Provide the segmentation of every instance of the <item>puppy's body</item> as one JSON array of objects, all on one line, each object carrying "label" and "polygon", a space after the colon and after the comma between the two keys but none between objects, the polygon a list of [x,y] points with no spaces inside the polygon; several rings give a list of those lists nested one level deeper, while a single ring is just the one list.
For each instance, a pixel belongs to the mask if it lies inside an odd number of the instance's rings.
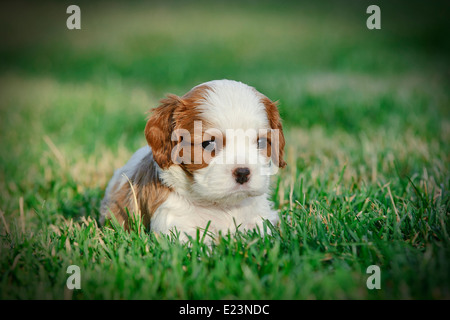
[{"label": "puppy's body", "polygon": [[[278,221],[278,215],[271,207],[268,194],[270,177],[264,170],[285,165],[283,158],[284,139],[277,107],[267,98],[251,87],[236,81],[221,80],[206,83],[194,88],[182,97],[170,96],[154,111],[147,124],[145,132],[149,145],[138,150],[125,166],[116,171],[106,190],[101,209],[102,221],[113,213],[119,223],[128,227],[127,208],[130,213],[140,213],[145,225],[155,232],[168,233],[177,230],[183,240],[188,235],[195,237],[198,228],[204,229],[210,221],[208,231],[214,233],[250,229],[258,227],[262,230],[263,221],[268,220],[274,224]],[[264,130],[280,130],[277,141],[270,135],[259,134]],[[237,138],[244,132],[257,132],[256,136],[249,135],[243,142]],[[273,160],[269,161],[258,161],[254,159]],[[198,124],[202,127],[199,135]],[[183,145],[189,149],[180,149]]]},{"label": "puppy's body", "polygon": [[150,148],[147,146],[138,150],[131,158],[124,167],[116,170],[106,189],[104,198],[101,205],[101,223],[104,223],[106,217],[110,217],[110,214],[113,213],[118,223],[128,229],[129,215],[139,213],[142,217],[144,225],[148,227],[152,216],[155,211],[167,198],[171,192],[169,188],[163,184],[159,178],[159,167],[153,159],[152,153]]},{"label": "puppy's body", "polygon": [[[107,187],[101,208],[102,214],[102,222],[112,211],[119,223],[128,228],[128,216],[125,210],[126,207],[131,214],[139,210],[145,225],[155,232],[168,233],[177,230],[180,234],[180,239],[185,240],[186,234],[195,237],[198,228],[203,229],[211,221],[208,231],[216,234],[221,230],[224,234],[228,231],[235,232],[237,227],[241,230],[246,230],[258,227],[262,230],[263,220],[268,220],[275,225],[278,219],[276,211],[272,210],[270,202],[267,198],[268,194],[245,198],[237,203],[206,205],[192,200],[171,190],[161,178],[161,170],[153,159],[151,150],[149,146],[145,146],[137,151],[130,159],[125,166],[115,171],[114,175]],[[173,173],[180,176],[180,183],[190,184],[189,180],[185,182],[182,173]],[[135,207],[135,193],[138,206],[138,210]],[[134,195],[129,183],[134,187]]]}]

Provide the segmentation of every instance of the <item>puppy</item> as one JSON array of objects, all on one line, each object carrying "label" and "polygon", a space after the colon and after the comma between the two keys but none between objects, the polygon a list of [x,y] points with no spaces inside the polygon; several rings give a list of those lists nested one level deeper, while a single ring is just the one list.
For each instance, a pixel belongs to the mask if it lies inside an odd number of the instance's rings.
[{"label": "puppy", "polygon": [[181,240],[187,240],[189,235],[195,239],[198,229],[204,233],[206,226],[210,235],[260,228],[262,232],[264,219],[275,225],[278,221],[278,215],[268,198],[270,176],[287,164],[283,161],[285,141],[280,117],[276,104],[255,89],[240,82],[229,80],[215,80],[196,86],[183,96],[168,95],[152,113],[145,127],[145,134],[148,145],[138,150],[124,166],[116,171],[108,185],[101,206],[101,223],[112,216],[128,230],[130,215],[137,215],[146,227],[152,231],[165,234],[176,232]]}]

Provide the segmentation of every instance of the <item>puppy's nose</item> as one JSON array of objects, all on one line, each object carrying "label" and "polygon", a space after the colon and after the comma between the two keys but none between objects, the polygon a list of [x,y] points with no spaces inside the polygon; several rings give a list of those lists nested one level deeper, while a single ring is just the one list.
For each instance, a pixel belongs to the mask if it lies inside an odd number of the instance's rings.
[{"label": "puppy's nose", "polygon": [[234,176],[237,183],[242,184],[243,184],[249,180],[250,170],[249,168],[243,167],[239,167],[241,168],[236,168],[233,172],[233,176]]}]

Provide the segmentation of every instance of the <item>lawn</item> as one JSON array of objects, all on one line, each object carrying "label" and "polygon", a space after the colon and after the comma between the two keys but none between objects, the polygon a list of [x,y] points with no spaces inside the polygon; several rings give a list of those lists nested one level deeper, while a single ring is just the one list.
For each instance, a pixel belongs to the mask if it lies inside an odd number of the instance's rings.
[{"label": "lawn", "polygon": [[[366,8],[372,3],[367,1],[285,2],[153,2],[80,2],[82,30],[67,30],[66,25],[68,3],[56,2],[0,4],[0,299],[450,299],[450,200],[449,196],[450,80],[449,56],[450,48],[448,5],[444,2],[377,2],[381,9],[381,30],[366,29]],[[285,130],[287,167],[272,179],[272,199],[282,222],[263,237],[257,231],[221,236],[212,248],[196,238],[189,244],[179,243],[175,237],[158,236],[136,227],[128,233],[112,225],[98,225],[100,202],[113,171],[124,164],[136,149],[146,144],[143,132],[148,110],[169,92],[181,95],[200,82],[225,78],[243,81],[278,102]],[[68,265],[80,266],[81,289],[69,290],[66,285]],[[380,289],[369,289],[367,268],[372,265],[380,266]]]}]

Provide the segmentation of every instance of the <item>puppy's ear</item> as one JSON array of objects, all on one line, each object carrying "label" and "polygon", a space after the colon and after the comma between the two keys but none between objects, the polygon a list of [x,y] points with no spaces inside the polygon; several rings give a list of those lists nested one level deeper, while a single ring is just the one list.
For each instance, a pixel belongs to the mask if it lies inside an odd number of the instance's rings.
[{"label": "puppy's ear", "polygon": [[176,126],[176,121],[174,118],[174,114],[179,106],[183,104],[183,101],[177,95],[168,95],[168,97],[160,101],[160,105],[152,110],[152,114],[147,122],[145,130],[145,135],[148,143],[152,150],[154,160],[162,169],[166,169],[173,163],[171,155],[172,155],[172,150],[176,145],[177,141],[172,141],[172,133]]},{"label": "puppy's ear", "polygon": [[278,167],[283,168],[286,166],[286,162],[284,160],[284,154],[285,140],[283,132],[281,120],[277,106],[277,104],[266,97],[262,97],[262,101],[265,106],[266,111],[271,129],[276,130],[271,136],[271,146],[273,151],[271,155],[274,162]]}]

